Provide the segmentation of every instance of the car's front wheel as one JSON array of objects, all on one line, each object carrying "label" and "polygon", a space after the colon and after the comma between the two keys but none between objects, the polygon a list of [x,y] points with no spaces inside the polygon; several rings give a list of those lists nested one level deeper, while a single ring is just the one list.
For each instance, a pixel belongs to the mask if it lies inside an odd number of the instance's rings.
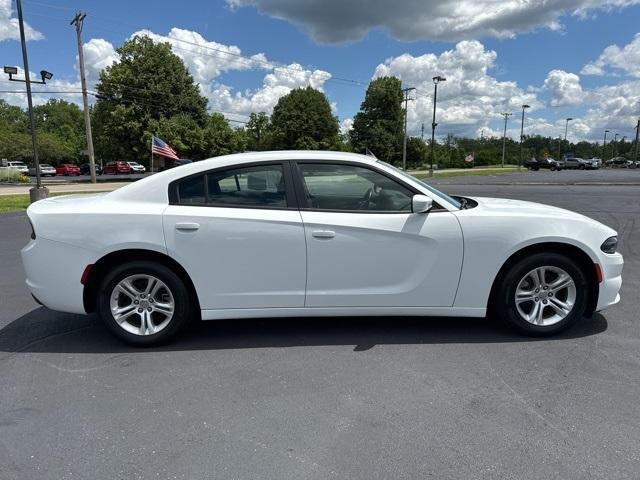
[{"label": "car's front wheel", "polygon": [[564,255],[555,253],[536,253],[515,263],[502,278],[495,296],[495,313],[509,324],[525,334],[537,336],[551,335],[568,327],[584,315],[589,288],[585,274],[574,260]]},{"label": "car's front wheel", "polygon": [[117,267],[106,276],[102,283],[98,300],[98,313],[108,329],[125,342],[139,346],[152,346],[164,343],[176,336],[186,325],[192,316],[192,304],[188,290],[180,277],[166,266],[154,262],[144,261],[135,261]]}]

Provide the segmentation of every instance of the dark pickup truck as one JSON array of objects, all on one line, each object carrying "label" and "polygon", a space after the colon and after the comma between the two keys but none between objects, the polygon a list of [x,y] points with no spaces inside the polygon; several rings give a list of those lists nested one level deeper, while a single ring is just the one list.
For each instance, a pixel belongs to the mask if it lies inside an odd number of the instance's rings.
[{"label": "dark pickup truck", "polygon": [[552,171],[558,171],[562,170],[561,165],[556,161],[552,159],[533,159],[525,161],[524,166],[531,170],[536,171],[542,169],[549,169]]}]

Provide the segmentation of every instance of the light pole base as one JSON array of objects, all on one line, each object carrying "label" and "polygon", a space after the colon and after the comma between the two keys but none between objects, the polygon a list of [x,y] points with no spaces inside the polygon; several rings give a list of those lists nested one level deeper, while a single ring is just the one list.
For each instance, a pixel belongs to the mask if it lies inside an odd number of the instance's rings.
[{"label": "light pole base", "polygon": [[39,200],[41,200],[47,198],[49,193],[49,189],[43,186],[39,187],[34,187],[29,190],[30,198],[30,203],[33,203]]},{"label": "light pole base", "polygon": [[434,176],[434,172],[433,168],[430,168],[429,171],[428,175],[430,176],[428,177],[432,177]]}]

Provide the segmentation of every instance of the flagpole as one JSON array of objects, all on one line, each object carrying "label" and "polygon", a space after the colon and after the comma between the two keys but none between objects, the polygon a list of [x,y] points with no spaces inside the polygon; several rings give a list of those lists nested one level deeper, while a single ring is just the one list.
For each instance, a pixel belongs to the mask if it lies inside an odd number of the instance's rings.
[{"label": "flagpole", "polygon": [[150,165],[151,173],[153,173],[153,163],[154,159],[153,152],[153,136],[152,134],[151,141],[151,161]]}]

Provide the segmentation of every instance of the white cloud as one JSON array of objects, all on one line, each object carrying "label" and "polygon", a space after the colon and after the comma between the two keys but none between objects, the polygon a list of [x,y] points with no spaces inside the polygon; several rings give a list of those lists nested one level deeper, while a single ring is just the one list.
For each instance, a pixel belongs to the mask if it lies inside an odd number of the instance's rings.
[{"label": "white cloud", "polygon": [[[13,17],[13,13],[11,8],[12,0],[0,0],[0,41],[9,40],[20,40],[18,19]],[[35,30],[25,22],[25,36],[27,40],[39,40],[45,37],[41,33]]]},{"label": "white cloud", "polygon": [[340,129],[341,133],[345,134],[352,130],[353,126],[353,118],[344,118],[340,124]]},{"label": "white cloud", "polygon": [[608,68],[622,71],[634,77],[640,77],[640,33],[637,33],[630,43],[621,48],[617,45],[611,45],[607,47],[597,59],[587,64],[582,68],[581,73],[585,75],[602,75],[606,74]]},{"label": "white cloud", "polygon": [[[206,40],[197,32],[176,28],[172,28],[168,35],[160,35],[147,30],[138,31],[131,36],[146,35],[157,41],[168,42],[172,47],[173,52],[182,59],[203,93],[209,100],[209,109],[239,115],[247,115],[253,112],[264,111],[270,113],[280,97],[288,93],[295,88],[310,86],[322,91],[324,83],[332,76],[326,71],[307,69],[296,63],[288,65],[279,65],[268,60],[262,52],[248,57],[243,54],[240,48]],[[264,77],[262,86],[254,90],[235,91],[232,87],[219,82],[218,77],[227,71],[270,70]]]},{"label": "white cloud", "polygon": [[[376,68],[374,77],[394,75],[400,78],[404,85],[418,88],[411,96],[416,98],[408,104],[408,129],[413,135],[419,132],[421,123],[430,126],[433,106],[432,100],[434,87],[432,78],[437,75],[443,76],[448,80],[438,85],[437,121],[441,126],[439,130],[441,134],[452,133],[460,135],[475,135],[476,131],[496,119],[499,112],[505,111],[518,112],[523,104],[529,104],[534,110],[540,106],[535,93],[523,91],[516,82],[500,81],[488,74],[488,70],[493,66],[497,57],[496,51],[486,50],[479,41],[462,41],[457,44],[453,50],[446,51],[439,55],[429,54],[415,57],[409,54],[404,54],[387,60]],[[446,131],[442,130],[446,124]]]},{"label": "white cloud", "polygon": [[131,37],[145,35],[159,42],[168,42],[172,47],[173,52],[182,59],[196,81],[204,84],[208,83],[225,72],[235,70],[264,69],[273,68],[264,55],[260,53],[250,57],[244,56],[240,48],[232,45],[226,45],[204,39],[198,32],[173,27],[167,35],[162,35],[146,30],[135,32]]},{"label": "white cloud", "polygon": [[[99,77],[100,72],[105,68],[117,61],[119,57],[112,44],[104,39],[94,38],[83,45],[85,68],[85,73],[88,85],[88,88],[93,88]],[[77,56],[76,58],[76,69],[77,67]]]},{"label": "white cloud", "polygon": [[372,30],[378,28],[388,31],[393,37],[403,40],[434,39],[439,40],[458,40],[481,36],[508,37],[540,27],[558,30],[563,28],[560,19],[563,15],[569,14],[584,18],[599,10],[606,10],[638,4],[640,0],[432,0],[405,0],[365,2],[358,0],[226,0],[230,8],[254,7],[262,14],[289,21],[300,26],[315,40],[328,43],[359,40]]},{"label": "white cloud", "polygon": [[323,89],[324,83],[332,76],[327,72],[320,70],[309,70],[296,63],[286,66],[274,68],[272,72],[265,76],[261,87],[255,90],[248,90],[244,92],[233,92],[231,87],[224,85],[218,85],[205,92],[210,101],[210,109],[240,115],[248,115],[253,112],[265,111],[271,113],[279,98],[289,93],[292,89],[310,86],[319,90]]},{"label": "white cloud", "polygon": [[584,93],[581,85],[579,76],[575,74],[561,70],[551,70],[548,74],[544,82],[544,86],[551,94],[550,105],[554,107],[579,105],[584,100]]}]

